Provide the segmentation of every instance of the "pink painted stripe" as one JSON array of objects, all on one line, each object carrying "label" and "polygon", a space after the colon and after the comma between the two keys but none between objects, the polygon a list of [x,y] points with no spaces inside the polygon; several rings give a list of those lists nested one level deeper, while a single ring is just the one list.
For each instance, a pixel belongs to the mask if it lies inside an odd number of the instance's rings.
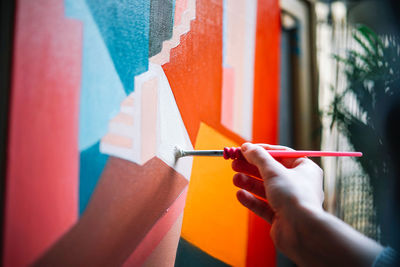
[{"label": "pink painted stripe", "polygon": [[11,267],[27,266],[34,261],[68,230],[78,220],[78,190],[79,166],[78,135],[79,99],[81,79],[82,31],[82,23],[64,17],[64,0],[17,0],[16,5],[16,12],[13,56],[12,85],[10,103],[8,158],[7,167],[4,224],[3,257],[2,266]]},{"label": "pink painted stripe", "polygon": [[226,127],[231,130],[235,130],[233,129],[234,115],[234,85],[234,69],[230,67],[224,67],[223,70],[223,79],[222,92],[221,115],[221,123]]},{"label": "pink painted stripe", "polygon": [[187,193],[188,186],[186,187],[175,201],[170,208],[166,210],[164,214],[156,223],[144,238],[124,264],[124,267],[133,266],[141,266],[151,254],[171,228],[179,216],[183,211],[185,204]]},{"label": "pink painted stripe", "polygon": [[174,26],[181,24],[181,21],[182,15],[186,9],[188,5],[187,0],[176,0],[175,7],[175,13],[174,22]]}]

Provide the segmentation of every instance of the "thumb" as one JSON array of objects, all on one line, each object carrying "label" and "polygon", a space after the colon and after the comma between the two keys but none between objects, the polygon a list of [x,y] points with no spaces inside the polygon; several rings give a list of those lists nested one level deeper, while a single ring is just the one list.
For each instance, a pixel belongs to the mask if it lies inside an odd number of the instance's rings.
[{"label": "thumb", "polygon": [[278,175],[282,171],[283,167],[280,163],[273,158],[264,148],[259,145],[248,143],[244,143],[241,147],[241,151],[246,160],[251,164],[255,165],[264,179],[270,178]]}]

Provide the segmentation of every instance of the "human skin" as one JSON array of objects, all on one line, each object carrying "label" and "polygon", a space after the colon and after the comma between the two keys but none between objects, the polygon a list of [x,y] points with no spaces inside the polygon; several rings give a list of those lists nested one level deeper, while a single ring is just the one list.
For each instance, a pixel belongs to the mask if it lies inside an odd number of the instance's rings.
[{"label": "human skin", "polygon": [[297,264],[301,266],[371,266],[378,255],[384,248],[373,240],[366,237],[339,219],[324,211],[322,207],[324,196],[322,187],[323,181],[323,171],[313,162],[307,158],[289,158],[275,160],[265,149],[276,149],[291,150],[288,147],[246,143],[241,148],[244,158],[233,161],[232,168],[238,172],[233,178],[233,183],[242,190],[237,191],[237,197],[240,203],[271,224],[270,235],[276,247]]}]

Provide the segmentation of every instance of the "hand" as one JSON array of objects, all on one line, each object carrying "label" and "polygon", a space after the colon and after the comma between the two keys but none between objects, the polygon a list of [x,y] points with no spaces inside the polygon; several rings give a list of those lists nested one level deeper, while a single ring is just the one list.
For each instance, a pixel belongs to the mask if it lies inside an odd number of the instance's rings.
[{"label": "hand", "polygon": [[290,150],[289,148],[280,146],[264,145],[259,145],[244,143],[241,148],[243,155],[246,160],[241,159],[233,161],[232,168],[239,173],[234,176],[233,181],[235,185],[243,189],[237,192],[237,197],[241,204],[248,208],[267,221],[272,224],[271,229],[271,236],[277,248],[289,256],[297,246],[299,242],[297,235],[296,223],[300,216],[306,211],[323,212],[322,205],[324,197],[322,187],[322,170],[313,162],[306,158],[288,158],[276,160],[269,155],[266,149],[274,150]]}]

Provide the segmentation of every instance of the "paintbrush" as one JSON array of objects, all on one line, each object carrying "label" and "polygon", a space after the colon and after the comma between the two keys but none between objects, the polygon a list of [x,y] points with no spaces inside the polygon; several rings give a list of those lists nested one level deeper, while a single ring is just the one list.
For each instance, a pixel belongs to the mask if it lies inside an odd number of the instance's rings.
[{"label": "paintbrush", "polygon": [[[363,156],[361,152],[354,152],[332,151],[324,151],[292,150],[266,150],[270,155],[275,158],[288,158],[311,157],[326,157],[328,156],[333,157],[359,157]],[[174,153],[176,159],[183,157],[190,156],[211,156],[222,157],[225,159],[245,159],[239,147],[226,147],[222,150],[184,150],[176,146]]]}]

